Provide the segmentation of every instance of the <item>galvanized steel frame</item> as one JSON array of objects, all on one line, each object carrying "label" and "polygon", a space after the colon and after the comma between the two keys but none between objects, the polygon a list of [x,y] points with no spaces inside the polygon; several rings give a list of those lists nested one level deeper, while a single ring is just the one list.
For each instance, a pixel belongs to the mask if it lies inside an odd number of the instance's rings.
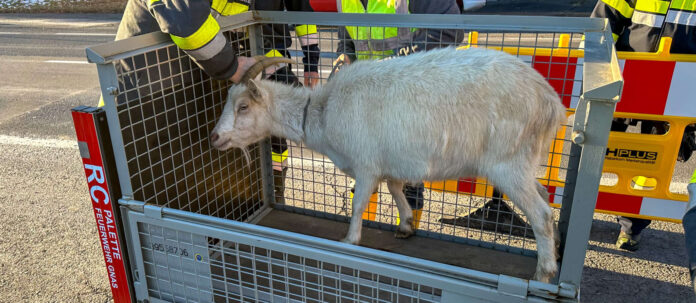
[{"label": "galvanized steel frame", "polygon": [[[503,276],[488,274],[326,240],[170,209],[148,206],[132,200],[133,189],[130,182],[116,108],[115,96],[119,93],[114,61],[170,45],[169,37],[161,33],[153,33],[86,49],[89,62],[97,63],[102,93],[104,98],[123,197],[122,204],[128,211],[123,221],[131,226],[141,221],[154,222],[212,233],[224,238],[234,234],[235,239],[260,241],[274,247],[280,247],[358,266],[378,268],[398,274],[435,282],[447,288],[456,286],[467,290],[467,294],[482,299],[496,298],[503,289],[516,290],[509,294],[534,301],[535,294],[553,294],[568,298],[577,298],[593,214],[613,109],[620,96],[622,80],[607,21],[601,19],[544,17],[440,15],[378,15],[284,12],[248,12],[240,15],[222,18],[220,22],[222,30],[251,25],[253,52],[260,55],[261,44],[253,33],[258,30],[257,23],[305,23],[309,20],[317,25],[347,25],[455,28],[481,31],[512,32],[572,32],[585,34],[585,46],[583,95],[578,106],[573,127],[574,143],[571,152],[571,169],[568,173],[566,190],[559,224],[563,238],[563,256],[557,285],[553,285]],[[264,180],[265,208],[271,207],[273,190],[270,157],[265,157],[262,167]],[[269,142],[263,142],[262,149],[265,155],[270,149]],[[137,235],[131,235],[132,240],[137,242]],[[134,248],[131,253],[139,254]]]},{"label": "galvanized steel frame", "polygon": [[[497,302],[514,301],[541,302],[570,294],[559,286],[502,275],[491,274],[391,253],[303,235],[246,223],[233,221],[172,209],[148,205],[140,205],[136,202],[121,200],[126,216],[126,221],[131,231],[137,231],[139,222],[151,224],[253,246],[278,251],[366,271],[376,272],[401,279],[414,281],[442,289],[442,302]],[[139,299],[147,298],[147,286],[137,278],[135,284],[136,293]],[[143,272],[143,258],[141,252],[135,250],[135,266]],[[137,233],[130,233],[130,239],[135,247],[140,247],[140,241]],[[143,212],[131,210],[128,206],[143,207]]]}]

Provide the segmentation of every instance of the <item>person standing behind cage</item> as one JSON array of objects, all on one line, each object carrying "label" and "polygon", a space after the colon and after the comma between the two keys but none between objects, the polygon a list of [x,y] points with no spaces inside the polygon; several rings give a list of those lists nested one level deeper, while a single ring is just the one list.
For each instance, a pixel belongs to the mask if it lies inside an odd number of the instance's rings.
[{"label": "person standing behind cage", "polygon": [[[456,45],[462,41],[464,36],[463,32],[458,30],[426,29],[383,27],[346,26],[339,29],[339,40],[337,52],[340,56],[334,63],[334,70],[341,65],[349,64],[357,60],[384,59],[395,56],[404,56],[415,52]],[[455,0],[404,0],[398,1],[356,0],[341,0],[336,2],[339,13],[398,14],[460,14],[460,9]],[[403,191],[409,204],[413,211],[414,228],[417,228],[422,213],[424,184],[420,183],[416,185],[405,185]],[[428,100],[423,100],[423,106],[428,106]],[[419,81],[415,77],[412,81]],[[406,78],[410,75],[401,75]],[[416,140],[421,138],[412,138]]]},{"label": "person standing behind cage", "polygon": [[[650,0],[599,0],[596,5],[590,17],[608,18],[617,51],[654,52],[658,50],[661,40],[667,37],[672,39],[670,52],[681,54],[696,54],[696,0],[674,0],[670,1]],[[641,233],[650,223],[650,220],[619,216],[617,220],[621,226],[621,230],[616,242],[617,248],[633,251],[638,249]],[[696,147],[696,129],[693,125],[687,127],[680,147],[678,159],[684,162],[688,160]],[[642,120],[641,125],[641,133],[654,134],[663,134],[668,130],[669,126],[666,122]],[[623,132],[632,124],[637,124],[637,120],[613,119],[611,130]]]},{"label": "person standing behind cage", "polygon": [[[248,11],[251,5],[257,10],[313,11],[308,1],[262,0],[258,1],[246,0],[129,0],[126,7],[116,35],[116,41],[157,31],[169,34],[173,42],[182,50],[202,69],[211,77],[218,80],[230,80],[236,83],[242,75],[257,60],[247,57],[237,56],[239,51],[244,49],[244,43],[232,42],[222,33],[216,17],[235,15]],[[297,26],[303,30],[297,30],[305,56],[304,60],[306,84],[317,84],[318,48],[316,36],[316,26],[312,25]],[[264,25],[264,47],[267,51],[276,50],[285,56],[289,56],[286,50],[291,43],[288,27],[280,25]],[[130,72],[137,64],[125,62],[120,65]],[[283,37],[284,40],[276,41],[272,36]],[[276,57],[278,53],[266,54],[270,57]],[[144,82],[148,75],[137,80]]]},{"label": "person standing behind cage", "polygon": [[[233,15],[245,12],[252,8],[256,10],[265,10],[312,11],[308,1],[262,0],[258,1],[242,0],[129,0],[117,32],[116,41],[157,31],[168,33],[176,46],[188,55],[209,76],[217,80],[230,80],[235,83],[239,81],[247,69],[257,61],[252,58],[237,55],[250,50],[249,40],[244,31],[223,34],[215,17]],[[157,55],[153,53],[144,56],[122,61],[117,64],[120,76],[119,90],[127,92],[123,101],[128,102],[152,94],[148,84],[156,82],[162,90],[177,86],[188,87],[190,83],[176,83],[186,81],[187,77],[172,77],[170,81],[161,81],[160,75],[176,75],[189,68],[170,65],[158,68],[167,70],[156,73],[148,72],[149,67],[158,60]],[[294,27],[303,51],[303,56],[305,85],[314,86],[318,81],[319,50],[316,25],[299,25]],[[264,56],[269,57],[291,57],[287,49],[292,43],[288,26],[279,24],[263,24],[262,29]],[[286,165],[288,145],[284,139],[272,137],[272,156],[276,201],[283,203],[284,186],[287,169]],[[287,63],[267,69],[268,79],[293,85],[302,85]],[[103,98],[99,101],[99,106],[103,106]]]}]

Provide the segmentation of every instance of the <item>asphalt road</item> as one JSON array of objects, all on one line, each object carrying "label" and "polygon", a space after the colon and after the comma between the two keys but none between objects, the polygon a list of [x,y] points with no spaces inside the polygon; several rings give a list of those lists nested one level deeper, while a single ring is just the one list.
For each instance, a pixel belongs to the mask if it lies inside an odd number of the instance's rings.
[{"label": "asphalt road", "polygon": [[[110,300],[110,293],[87,190],[76,145],[69,109],[78,105],[94,105],[99,95],[96,67],[85,63],[84,47],[112,40],[119,17],[114,15],[42,15],[38,16],[0,15],[0,302],[106,302]],[[612,246],[619,229],[612,216],[597,214],[593,223],[581,289],[581,298],[586,302],[691,302],[695,298],[690,291],[682,227],[676,224],[656,222],[644,233],[641,251],[630,253],[617,250]]]}]

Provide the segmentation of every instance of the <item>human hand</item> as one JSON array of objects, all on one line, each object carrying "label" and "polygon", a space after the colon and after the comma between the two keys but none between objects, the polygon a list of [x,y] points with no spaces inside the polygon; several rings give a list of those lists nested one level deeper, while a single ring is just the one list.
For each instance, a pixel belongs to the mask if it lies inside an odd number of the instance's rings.
[{"label": "human hand", "polygon": [[334,61],[332,67],[332,71],[330,75],[329,76],[329,80],[334,74],[338,73],[343,65],[347,65],[351,64],[351,60],[350,59],[347,55],[343,54],[342,54],[335,60]]},{"label": "human hand", "polygon": [[342,64],[347,65],[351,64],[351,62],[350,57],[344,54],[342,54],[335,60],[334,60],[333,64],[334,68],[337,64]]},{"label": "human hand", "polygon": [[319,82],[319,76],[318,72],[305,72],[304,75],[304,85],[307,87],[312,88],[316,86]]},{"label": "human hand", "polygon": [[242,56],[238,56],[237,59],[238,64],[237,65],[237,69],[235,73],[230,79],[233,83],[238,83],[249,68],[257,62],[256,58]]}]

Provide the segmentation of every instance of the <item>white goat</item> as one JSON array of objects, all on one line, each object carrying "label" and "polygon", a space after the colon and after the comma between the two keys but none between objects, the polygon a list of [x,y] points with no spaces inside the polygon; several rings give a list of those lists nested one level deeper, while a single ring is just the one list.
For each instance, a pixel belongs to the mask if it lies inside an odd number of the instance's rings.
[{"label": "white goat", "polygon": [[222,116],[211,135],[211,145],[221,150],[233,147],[242,149],[271,135],[288,138],[329,157],[337,167],[356,180],[352,217],[348,233],[343,242],[358,244],[361,236],[362,216],[371,194],[382,180],[386,180],[390,192],[396,202],[401,220],[396,236],[403,239],[414,233],[411,209],[402,191],[405,182],[452,179],[462,177],[484,176],[510,197],[528,218],[537,239],[538,262],[534,279],[547,282],[556,274],[556,230],[551,210],[545,199],[549,193],[534,179],[537,165],[565,117],[565,110],[557,94],[542,76],[527,64],[515,57],[499,51],[476,48],[465,50],[445,48],[382,61],[360,61],[345,67],[326,84],[315,90],[285,85],[269,81],[248,81],[246,85],[231,87]]}]

